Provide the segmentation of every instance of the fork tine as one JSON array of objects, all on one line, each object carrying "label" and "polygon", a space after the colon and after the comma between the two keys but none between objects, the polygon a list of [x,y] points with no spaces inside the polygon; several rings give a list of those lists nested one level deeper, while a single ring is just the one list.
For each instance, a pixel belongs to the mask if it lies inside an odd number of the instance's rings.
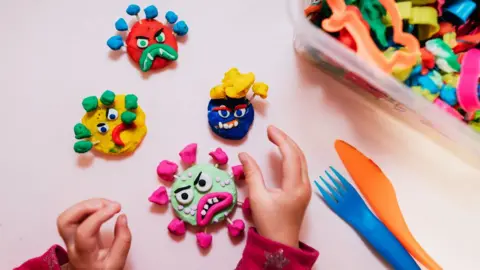
[{"label": "fork tine", "polygon": [[336,201],[340,202],[341,201],[341,197],[339,193],[330,185],[332,184],[329,184],[321,175],[320,178],[327,187]]},{"label": "fork tine", "polygon": [[330,166],[330,168],[333,172],[338,178],[341,182],[347,191],[350,190],[354,189],[352,185],[350,184],[348,180],[346,180],[344,176],[337,171],[334,167]]},{"label": "fork tine", "polygon": [[322,195],[322,196],[327,204],[328,205],[331,207],[334,207],[336,203],[336,202],[328,192],[315,180],[314,182],[316,186]]},{"label": "fork tine", "polygon": [[342,195],[344,195],[346,191],[346,189],[340,184],[338,180],[332,177],[328,171],[325,171],[325,172],[330,180],[331,180],[337,189],[338,192]]}]

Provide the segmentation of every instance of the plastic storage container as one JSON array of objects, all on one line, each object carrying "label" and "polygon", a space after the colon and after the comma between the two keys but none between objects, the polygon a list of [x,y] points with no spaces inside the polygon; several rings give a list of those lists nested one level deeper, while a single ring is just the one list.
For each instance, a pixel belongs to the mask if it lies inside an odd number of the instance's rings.
[{"label": "plastic storage container", "polygon": [[480,160],[480,134],[476,132],[465,123],[453,117],[430,102],[423,97],[416,94],[410,89],[382,70],[358,57],[353,51],[349,49],[325,32],[308,21],[304,14],[304,10],[312,2],[303,0],[287,0],[289,13],[292,19],[295,34],[294,45],[297,53],[311,61],[318,67],[336,78],[353,86],[352,89],[369,100],[371,104],[402,120],[431,137],[441,144],[449,149],[466,161],[478,164]]}]

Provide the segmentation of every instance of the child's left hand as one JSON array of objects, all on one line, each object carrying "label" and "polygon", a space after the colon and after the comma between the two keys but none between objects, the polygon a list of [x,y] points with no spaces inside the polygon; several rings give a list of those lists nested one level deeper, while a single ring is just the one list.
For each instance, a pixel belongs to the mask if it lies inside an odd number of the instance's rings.
[{"label": "child's left hand", "polygon": [[68,209],[59,216],[57,222],[58,230],[66,245],[69,259],[68,270],[87,269],[123,269],[127,258],[131,243],[131,233],[127,224],[127,219],[125,215],[121,215],[117,218],[115,226],[113,244],[111,248],[104,248],[101,243],[100,236],[100,229],[103,223],[110,219],[121,210],[120,204],[104,199],[91,199],[79,203]]}]

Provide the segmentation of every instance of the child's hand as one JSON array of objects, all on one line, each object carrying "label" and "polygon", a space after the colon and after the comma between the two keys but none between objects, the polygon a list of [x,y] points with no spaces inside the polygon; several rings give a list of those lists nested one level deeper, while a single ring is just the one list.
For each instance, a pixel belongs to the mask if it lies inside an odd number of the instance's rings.
[{"label": "child's hand", "polygon": [[114,231],[114,238],[112,248],[103,248],[100,238],[100,229],[103,223],[110,219],[121,210],[120,204],[104,199],[91,199],[79,203],[68,209],[59,216],[57,222],[58,230],[66,245],[69,259],[69,270],[84,269],[123,269],[124,267],[131,243],[131,234],[127,224],[127,219],[125,215],[121,215],[117,218]]},{"label": "child's hand", "polygon": [[308,175],[306,160],[303,153],[296,143],[283,132],[275,127],[271,126],[267,129],[268,136],[270,141],[279,147],[283,158],[283,178],[281,182],[281,188],[267,188],[264,183],[262,173],[255,160],[246,153],[240,153],[239,158],[244,168],[247,183],[249,190],[249,195],[253,217],[258,233],[263,236],[270,239],[292,247],[298,247],[299,243],[299,234],[305,211],[311,197],[311,187]]}]

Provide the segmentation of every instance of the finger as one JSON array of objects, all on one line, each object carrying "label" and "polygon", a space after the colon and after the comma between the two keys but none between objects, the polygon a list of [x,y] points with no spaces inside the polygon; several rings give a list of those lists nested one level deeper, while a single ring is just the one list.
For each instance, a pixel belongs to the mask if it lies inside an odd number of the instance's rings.
[{"label": "finger", "polygon": [[90,252],[96,247],[97,243],[98,235],[101,227],[104,223],[110,219],[117,213],[121,210],[120,204],[116,203],[111,203],[89,216],[84,222],[80,224],[76,232],[75,239],[75,245],[77,249],[81,252],[82,251]]},{"label": "finger", "polygon": [[115,225],[114,234],[114,238],[112,246],[109,252],[108,259],[107,258],[108,265],[107,269],[123,269],[131,246],[132,236],[129,228],[128,227],[127,216],[123,214],[118,217]]},{"label": "finger", "polygon": [[57,227],[60,235],[64,241],[67,245],[71,243],[74,239],[76,229],[80,222],[81,222],[89,215],[97,211],[102,208],[106,205],[112,201],[104,199],[90,199],[76,204],[63,212],[57,219]]},{"label": "finger", "polygon": [[267,192],[262,173],[257,163],[251,156],[246,153],[239,153],[239,159],[243,166],[245,176],[245,180],[247,183],[250,194],[263,194]]},{"label": "finger", "polygon": [[267,130],[268,137],[271,142],[278,146],[282,155],[283,178],[282,185],[283,190],[289,190],[296,187],[299,184],[303,183],[302,179],[303,175],[304,160],[302,160],[302,152],[293,140],[287,135],[284,132],[273,126],[269,126]]}]

